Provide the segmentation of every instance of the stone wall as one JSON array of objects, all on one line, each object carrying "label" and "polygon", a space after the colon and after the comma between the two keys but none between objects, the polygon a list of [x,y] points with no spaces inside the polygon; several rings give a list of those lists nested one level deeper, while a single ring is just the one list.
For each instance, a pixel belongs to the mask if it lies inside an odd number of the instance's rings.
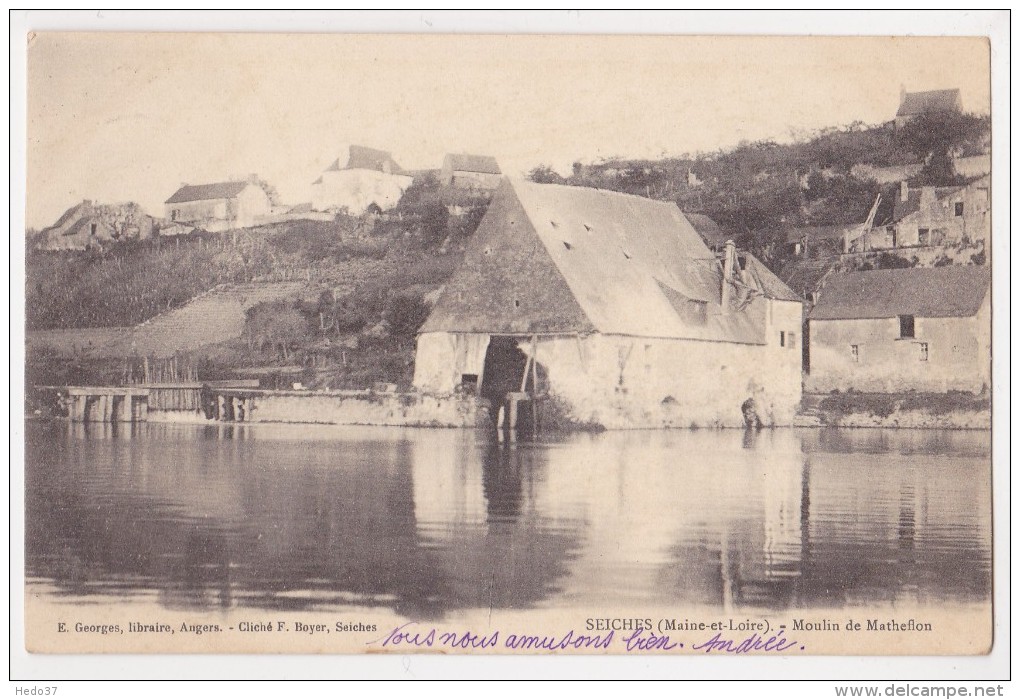
[{"label": "stone wall", "polygon": [[[990,326],[987,298],[976,317],[935,319],[915,318],[914,338],[899,338],[899,319],[810,320],[811,366],[804,383],[808,391],[820,393],[853,390],[865,392],[929,391],[940,392],[955,390],[978,392],[990,385]],[[856,360],[851,346],[857,347]],[[926,344],[926,360],[922,344]]]},{"label": "stone wall", "polygon": [[[744,419],[741,406],[748,399],[754,399],[760,419],[767,425],[791,425],[801,397],[802,305],[798,302],[772,302],[767,305],[765,345],[595,334],[537,336],[537,358],[540,376],[546,378],[548,394],[569,413],[568,418],[580,424],[596,424],[611,429],[718,426],[741,427]],[[419,336],[414,385],[425,392],[452,392],[464,374],[476,374],[484,384],[483,372],[487,334],[426,333]],[[532,353],[531,338],[520,338],[519,348],[526,356]]]},{"label": "stone wall", "polygon": [[340,392],[322,393],[300,392],[267,392],[254,397],[253,408],[248,422],[319,423],[343,425],[375,425],[441,427],[475,427],[480,417],[480,406],[473,396],[381,393],[361,392]]}]

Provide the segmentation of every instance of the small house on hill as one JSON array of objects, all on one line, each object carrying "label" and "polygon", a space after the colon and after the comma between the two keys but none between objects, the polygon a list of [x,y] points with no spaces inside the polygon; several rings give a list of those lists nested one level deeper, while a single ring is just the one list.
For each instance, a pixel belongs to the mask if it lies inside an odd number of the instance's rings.
[{"label": "small house on hill", "polygon": [[175,224],[190,224],[208,231],[219,231],[235,228],[244,228],[256,225],[260,218],[270,214],[273,206],[267,193],[260,185],[247,181],[231,181],[200,185],[182,185],[165,203],[165,217]]},{"label": "small house on hill", "polygon": [[493,190],[497,188],[502,177],[501,171],[495,158],[490,156],[463,154],[447,154],[444,158],[443,164],[440,174],[440,181],[443,186],[475,190]]},{"label": "small house on hill", "polygon": [[991,332],[990,299],[990,272],[987,266],[950,266],[934,268],[910,268],[834,274],[828,278],[824,291],[808,317],[812,357],[806,383],[810,391],[822,393],[851,390],[866,392],[935,391],[961,390],[977,392],[990,386]]},{"label": "small house on hill", "polygon": [[881,226],[873,228],[867,237],[868,248],[877,250],[893,248],[939,246],[986,241],[990,234],[990,176],[985,176],[965,186],[939,187],[908,187],[907,182],[902,182],[892,204],[892,212]]},{"label": "small house on hill", "polygon": [[418,336],[414,383],[422,391],[439,394],[472,389],[498,406],[511,391],[548,395],[574,419],[613,428],[743,424],[749,398],[762,422],[788,425],[800,400],[802,301],[778,279],[748,254],[742,267],[731,243],[721,264],[674,204],[597,189],[504,181],[468,246],[462,263],[443,290]]},{"label": "small house on hill", "polygon": [[116,204],[97,204],[90,200],[85,200],[64,212],[54,225],[41,231],[35,247],[45,250],[75,250],[100,249],[109,242],[144,239],[149,238],[153,232],[152,220],[136,203]]},{"label": "small house on hill", "polygon": [[316,211],[337,211],[344,210],[353,215],[361,215],[373,204],[381,211],[392,209],[412,182],[412,177],[400,167],[389,152],[362,146],[351,145],[345,158],[336,158],[312,184],[312,208]]},{"label": "small house on hill", "polygon": [[900,104],[895,117],[895,125],[898,130],[911,120],[923,114],[946,112],[962,113],[962,101],[959,89],[951,89],[914,92],[907,92],[901,88]]}]

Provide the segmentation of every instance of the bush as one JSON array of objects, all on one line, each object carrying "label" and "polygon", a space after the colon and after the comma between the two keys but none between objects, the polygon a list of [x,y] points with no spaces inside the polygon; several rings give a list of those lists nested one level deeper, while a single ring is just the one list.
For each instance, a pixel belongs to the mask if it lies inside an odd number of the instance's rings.
[{"label": "bush", "polygon": [[262,352],[267,345],[284,360],[290,360],[291,351],[305,343],[311,338],[311,331],[308,320],[293,303],[281,301],[260,303],[247,310],[245,324],[242,335],[250,351]]},{"label": "bush", "polygon": [[429,249],[437,247],[445,240],[448,234],[447,225],[450,217],[446,208],[441,202],[428,202],[420,207],[418,212],[420,217],[420,228],[424,246]]},{"label": "bush", "polygon": [[392,334],[399,338],[412,339],[428,317],[430,311],[429,307],[420,294],[414,294],[402,293],[391,296],[388,302],[384,317],[389,323]]}]

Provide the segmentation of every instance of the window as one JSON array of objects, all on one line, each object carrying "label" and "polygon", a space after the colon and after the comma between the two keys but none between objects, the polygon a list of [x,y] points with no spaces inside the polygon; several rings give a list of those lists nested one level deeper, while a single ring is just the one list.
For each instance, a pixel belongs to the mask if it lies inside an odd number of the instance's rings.
[{"label": "window", "polygon": [[461,389],[466,392],[474,392],[477,390],[478,380],[478,374],[462,374],[461,381]]},{"label": "window", "polygon": [[964,202],[958,202],[954,204],[955,212],[955,216],[959,217],[964,215]]},{"label": "window", "polygon": [[919,343],[919,360],[922,362],[928,362],[928,343]]},{"label": "window", "polygon": [[786,347],[786,332],[784,331],[780,331],[780,347]]},{"label": "window", "polygon": [[915,338],[914,319],[914,315],[899,315],[900,338]]},{"label": "window", "polygon": [[787,346],[791,349],[796,349],[796,333],[791,332],[787,334]]},{"label": "window", "polygon": [[850,347],[851,361],[854,362],[859,362],[859,346],[853,343]]},{"label": "window", "polygon": [[929,245],[929,228],[918,228],[918,241],[919,245]]},{"label": "window", "polygon": [[514,308],[520,308],[520,301],[519,299],[515,299],[513,303],[514,303]]}]

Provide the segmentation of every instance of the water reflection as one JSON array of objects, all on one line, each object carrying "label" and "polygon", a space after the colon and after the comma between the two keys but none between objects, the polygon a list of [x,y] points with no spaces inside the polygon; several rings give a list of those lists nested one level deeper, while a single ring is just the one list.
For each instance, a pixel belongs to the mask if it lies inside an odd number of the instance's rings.
[{"label": "water reflection", "polygon": [[725,611],[985,600],[990,594],[990,480],[988,435],[980,433],[921,431],[696,431],[585,435],[506,447],[467,431],[343,428],[324,426],[200,426],[32,423],[27,426],[27,575],[52,582],[59,595],[152,596],[167,608],[341,609],[352,604],[387,607],[412,617],[433,618],[455,609],[630,605],[710,605]]}]

